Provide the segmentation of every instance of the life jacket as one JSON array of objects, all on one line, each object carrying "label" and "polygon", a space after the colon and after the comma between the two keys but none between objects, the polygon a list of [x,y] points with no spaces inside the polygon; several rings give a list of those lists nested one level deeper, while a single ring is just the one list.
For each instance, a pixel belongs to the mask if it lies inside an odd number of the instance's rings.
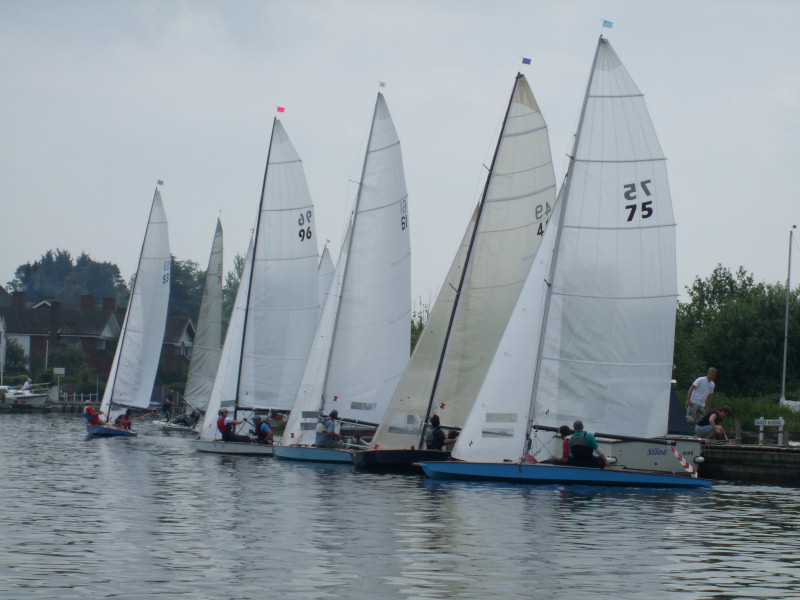
[{"label": "life jacket", "polygon": [[94,413],[93,407],[87,406],[84,410],[84,416],[87,421],[89,425],[96,425],[99,421],[99,415]]},{"label": "life jacket", "polygon": [[[271,429],[267,421],[261,421],[256,429],[256,434],[258,439],[263,440],[268,438]],[[266,424],[267,431],[262,431],[262,427]]]},{"label": "life jacket", "polygon": [[427,449],[438,450],[442,450],[443,446],[438,444],[436,437],[436,432],[442,429],[439,427],[429,426],[426,431],[425,438],[425,444]]},{"label": "life jacket", "polygon": [[217,419],[217,428],[220,433],[224,434],[226,430],[225,422],[224,424],[225,418],[221,417]]},{"label": "life jacket", "polygon": [[569,448],[572,458],[579,460],[591,460],[593,455],[593,449],[586,444],[585,432],[581,431],[577,431],[570,437]]}]

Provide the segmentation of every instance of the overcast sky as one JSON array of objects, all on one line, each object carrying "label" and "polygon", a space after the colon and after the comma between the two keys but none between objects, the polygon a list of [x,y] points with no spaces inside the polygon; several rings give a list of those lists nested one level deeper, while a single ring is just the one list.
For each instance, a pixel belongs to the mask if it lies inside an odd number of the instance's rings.
[{"label": "overcast sky", "polygon": [[[225,231],[225,269],[231,270],[235,253],[244,254],[258,204],[272,120],[279,105],[287,108],[281,119],[303,162],[316,210],[318,239],[330,240],[335,260],[355,194],[379,80],[401,140],[409,198],[413,296],[427,303],[437,294],[482,187],[516,72],[526,73],[548,125],[557,181],[563,178],[598,36],[605,34],[643,93],[667,159],[677,228],[679,290],[712,272],[717,262],[734,270],[740,265],[767,283],[786,280],[789,229],[800,222],[800,195],[794,185],[800,153],[800,1],[714,1],[392,0],[290,1],[97,1],[0,0],[0,284],[11,280],[17,267],[57,248],[118,264],[126,281],[135,270],[156,179],[162,179],[172,254],[206,265],[218,215]],[[800,254],[794,255],[793,285],[800,283]],[[603,18],[614,22],[613,29],[602,28]]]}]

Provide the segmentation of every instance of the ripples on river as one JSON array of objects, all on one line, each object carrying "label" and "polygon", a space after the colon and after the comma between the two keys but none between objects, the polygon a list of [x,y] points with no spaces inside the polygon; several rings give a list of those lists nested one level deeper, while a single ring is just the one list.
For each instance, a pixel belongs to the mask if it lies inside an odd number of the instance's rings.
[{"label": "ripples on river", "polygon": [[179,599],[346,598],[351,599],[430,598],[800,598],[798,489],[718,483],[711,491],[676,491],[454,483],[433,483],[421,477],[359,473],[351,467],[299,464],[258,457],[228,457],[194,452],[188,434],[163,432],[149,422],[138,425],[138,438],[86,439],[82,417],[69,415],[0,415],[0,598],[172,598]]}]

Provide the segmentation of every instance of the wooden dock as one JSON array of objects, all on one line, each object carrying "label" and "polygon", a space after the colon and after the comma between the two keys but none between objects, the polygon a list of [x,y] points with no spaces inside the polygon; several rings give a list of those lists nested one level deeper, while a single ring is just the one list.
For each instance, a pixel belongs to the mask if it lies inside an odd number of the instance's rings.
[{"label": "wooden dock", "polygon": [[800,447],[796,446],[715,444],[711,443],[704,445],[702,453],[705,460],[699,467],[699,476],[715,480],[742,481],[751,483],[774,484],[800,486]]}]

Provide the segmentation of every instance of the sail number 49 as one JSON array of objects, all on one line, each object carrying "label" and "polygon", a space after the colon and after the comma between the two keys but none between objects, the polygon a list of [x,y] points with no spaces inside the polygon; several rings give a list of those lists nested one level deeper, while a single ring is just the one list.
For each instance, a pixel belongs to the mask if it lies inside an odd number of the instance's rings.
[{"label": "sail number 49", "polygon": [[[627,219],[628,222],[632,221],[638,207],[642,219],[648,218],[653,215],[652,200],[646,200],[639,203],[629,204],[625,205],[625,209],[629,211]],[[637,201],[637,183],[632,183],[623,185],[625,191],[623,195],[626,201]],[[652,195],[647,185],[651,184],[651,180],[645,180],[638,183],[642,191],[647,198]]]}]

